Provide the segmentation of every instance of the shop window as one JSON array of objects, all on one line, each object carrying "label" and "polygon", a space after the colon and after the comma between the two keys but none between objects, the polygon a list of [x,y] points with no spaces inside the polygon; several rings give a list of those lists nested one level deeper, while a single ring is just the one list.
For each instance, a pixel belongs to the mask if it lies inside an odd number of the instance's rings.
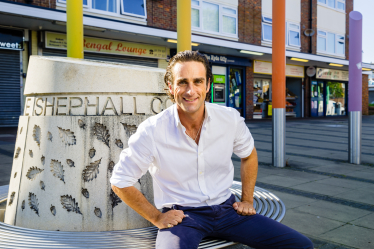
[{"label": "shop window", "polygon": [[202,31],[205,33],[217,34],[221,34],[226,36],[237,37],[237,10],[229,7],[214,3],[198,0],[191,0],[191,20],[192,30],[197,31]]},{"label": "shop window", "polygon": [[325,53],[333,55],[344,56],[345,54],[345,40],[344,36],[327,32],[319,30],[318,32],[317,45],[317,51],[321,53]]},{"label": "shop window", "polygon": [[318,4],[331,8],[346,12],[345,11],[345,0],[318,0]]},{"label": "shop window", "polygon": [[[121,15],[127,15],[137,17],[146,18],[145,0],[83,0],[83,5],[86,11],[90,11],[102,14],[107,14],[120,16]],[[62,4],[66,4],[66,0],[57,0],[58,3]]]},{"label": "shop window", "polygon": [[265,41],[272,41],[272,18],[263,16],[262,21],[262,39]]},{"label": "shop window", "polygon": [[289,22],[287,26],[288,28],[288,45],[291,46],[295,46],[300,47],[300,26],[296,24],[290,23]]}]

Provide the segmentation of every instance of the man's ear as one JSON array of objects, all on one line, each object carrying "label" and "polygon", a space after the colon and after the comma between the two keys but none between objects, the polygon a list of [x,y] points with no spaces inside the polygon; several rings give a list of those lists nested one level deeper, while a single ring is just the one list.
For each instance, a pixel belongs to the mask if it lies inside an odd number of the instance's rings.
[{"label": "man's ear", "polygon": [[173,96],[174,94],[173,87],[170,81],[168,81],[168,85],[169,91]]}]

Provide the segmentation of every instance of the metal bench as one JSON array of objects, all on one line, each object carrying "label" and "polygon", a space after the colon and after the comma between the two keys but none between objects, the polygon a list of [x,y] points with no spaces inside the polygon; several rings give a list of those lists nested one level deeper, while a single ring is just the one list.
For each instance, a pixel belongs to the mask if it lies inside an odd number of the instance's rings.
[{"label": "metal bench", "polygon": [[[49,231],[32,229],[13,226],[0,222],[0,248],[84,248],[154,248],[158,228],[154,227],[128,230],[96,232],[73,232]],[[286,209],[282,201],[272,193],[256,186],[254,196],[254,206],[257,213],[266,216],[279,222],[284,218]],[[200,243],[199,248],[221,248],[236,244],[236,243],[228,241],[206,238]],[[234,180],[231,190],[239,200],[241,193],[241,183]],[[0,203],[6,200],[8,191],[8,186],[0,186]]]}]

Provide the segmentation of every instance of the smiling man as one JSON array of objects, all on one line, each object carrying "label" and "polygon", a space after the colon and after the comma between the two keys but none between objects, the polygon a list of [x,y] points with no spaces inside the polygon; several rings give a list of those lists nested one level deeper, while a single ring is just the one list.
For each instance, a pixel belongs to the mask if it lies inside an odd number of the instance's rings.
[{"label": "smiling man", "polygon": [[[123,150],[115,167],[111,181],[114,192],[128,205],[146,219],[159,228],[156,244],[156,248],[161,249],[197,248],[201,240],[207,236],[239,242],[255,248],[313,248],[311,241],[306,237],[288,227],[256,213],[253,207],[253,194],[257,175],[258,161],[253,139],[243,119],[235,109],[219,106],[205,102],[210,86],[212,75],[207,58],[198,52],[185,51],[177,54],[170,61],[164,79],[168,89],[168,94],[175,104],[159,114],[148,119],[139,126],[137,131],[129,140],[129,147]],[[234,169],[231,158],[233,152],[241,159],[242,199],[237,202],[229,189],[233,182]],[[155,207],[149,203],[142,193],[133,186],[148,169],[153,178]]]}]

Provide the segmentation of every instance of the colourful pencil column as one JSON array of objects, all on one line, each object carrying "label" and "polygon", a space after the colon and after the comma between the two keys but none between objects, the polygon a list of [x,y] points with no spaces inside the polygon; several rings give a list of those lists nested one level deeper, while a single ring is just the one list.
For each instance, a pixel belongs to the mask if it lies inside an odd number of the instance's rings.
[{"label": "colourful pencil column", "polygon": [[177,52],[183,51],[186,50],[191,50],[191,0],[177,0]]},{"label": "colourful pencil column", "polygon": [[285,47],[285,23],[286,25],[285,16],[285,0],[272,0],[272,16],[273,20],[272,33],[272,101],[273,108],[272,127],[272,135],[273,141],[272,146],[272,156],[273,166],[280,167],[285,167],[285,108],[286,104],[285,73],[286,66]]},{"label": "colourful pencil column", "polygon": [[348,96],[349,125],[349,162],[353,164],[361,164],[361,147],[362,125],[362,13],[353,10],[349,15],[349,73]]},{"label": "colourful pencil column", "polygon": [[67,0],[66,3],[67,7],[66,11],[67,15],[67,21],[66,25],[67,29],[67,57],[77,58],[82,59],[84,58],[83,45],[83,0]]}]

